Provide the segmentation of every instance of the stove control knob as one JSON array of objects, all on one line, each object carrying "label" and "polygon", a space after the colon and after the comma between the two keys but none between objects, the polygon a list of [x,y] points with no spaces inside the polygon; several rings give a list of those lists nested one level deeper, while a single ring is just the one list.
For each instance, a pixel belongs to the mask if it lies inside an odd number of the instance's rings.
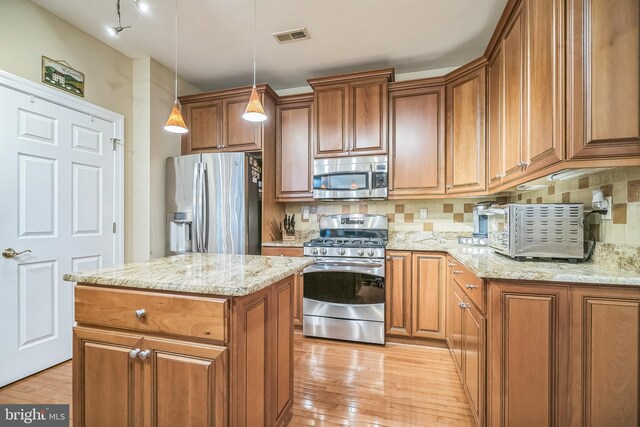
[{"label": "stove control knob", "polygon": [[357,254],[360,256],[364,256],[364,250],[362,249],[358,249]]},{"label": "stove control knob", "polygon": [[374,251],[373,249],[369,249],[367,254],[368,254],[369,257],[373,257],[374,255]]},{"label": "stove control knob", "polygon": [[344,248],[340,248],[338,251],[338,252],[340,255],[344,255],[345,254],[345,250]]},{"label": "stove control knob", "polygon": [[313,248],[312,251],[313,254],[317,254],[318,253],[318,249],[317,248]]},{"label": "stove control knob", "polygon": [[324,255],[327,253],[327,249],[325,248],[321,248],[320,251],[321,254]]}]

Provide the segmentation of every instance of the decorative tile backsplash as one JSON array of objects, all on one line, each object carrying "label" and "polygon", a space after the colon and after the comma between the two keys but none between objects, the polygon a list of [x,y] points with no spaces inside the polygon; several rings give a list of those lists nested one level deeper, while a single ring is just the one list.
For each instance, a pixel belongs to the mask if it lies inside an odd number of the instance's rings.
[{"label": "decorative tile backsplash", "polygon": [[[601,220],[597,214],[590,218],[590,226],[599,242],[618,245],[627,245],[640,247],[640,167],[611,169],[590,175],[554,183],[548,187],[534,191],[522,192],[517,191],[509,194],[501,193],[499,197],[493,197],[390,201],[330,202],[298,203],[286,203],[286,214],[296,214],[296,227],[298,231],[311,231],[318,230],[319,218],[324,215],[344,213],[370,213],[388,215],[390,231],[426,231],[467,233],[473,230],[472,210],[474,203],[488,200],[500,202],[527,203],[585,203],[585,210],[591,210],[592,190],[601,188],[606,196],[613,196],[613,220]],[[302,220],[303,206],[308,206],[310,213],[308,220]],[[426,209],[426,219],[421,219],[420,214],[422,209]]]},{"label": "decorative tile backsplash", "polygon": [[[483,197],[481,198],[438,199],[420,200],[340,202],[290,203],[286,204],[286,214],[296,214],[296,229],[301,230],[317,230],[320,216],[344,213],[367,213],[387,215],[389,219],[389,231],[426,231],[449,232],[471,232],[473,228],[472,209],[475,202],[482,201],[495,201],[496,197]],[[301,220],[304,206],[309,206],[310,210],[309,221]],[[422,219],[420,215],[422,209],[426,209],[426,218]]]},{"label": "decorative tile backsplash", "polygon": [[612,220],[602,220],[599,215],[592,215],[589,219],[589,226],[593,231],[597,241],[608,244],[640,246],[640,167],[610,169],[590,175],[564,181],[556,182],[548,187],[532,191],[513,193],[509,200],[514,203],[583,203],[586,211],[591,210],[593,190],[602,189],[604,197],[613,196]]}]

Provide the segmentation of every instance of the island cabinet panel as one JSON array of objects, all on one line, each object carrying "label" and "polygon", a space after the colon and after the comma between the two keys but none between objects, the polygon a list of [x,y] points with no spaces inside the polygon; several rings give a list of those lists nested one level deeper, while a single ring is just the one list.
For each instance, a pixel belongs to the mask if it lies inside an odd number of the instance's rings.
[{"label": "island cabinet panel", "polygon": [[142,336],[117,333],[111,334],[86,328],[74,328],[73,391],[74,398],[73,415],[74,426],[142,426],[142,383],[142,365],[131,359],[129,353],[140,340]]},{"label": "island cabinet panel", "polygon": [[[303,315],[302,311],[303,303],[304,276],[303,272],[299,272],[294,277],[294,291],[293,312],[294,326],[302,326]],[[278,256],[301,257],[303,256],[303,248],[299,247],[262,247],[261,255],[266,256]]]},{"label": "island cabinet panel", "polygon": [[201,151],[208,151],[217,150],[222,144],[222,129],[221,125],[222,119],[222,104],[220,100],[211,100],[187,104],[182,108],[183,116],[189,132],[188,140],[189,142],[189,150],[194,153]]},{"label": "island cabinet panel", "polygon": [[409,89],[401,89],[408,84],[399,83],[390,89],[389,100],[390,115],[389,126],[390,139],[389,197],[412,197],[444,194],[445,189],[444,106],[444,85],[426,82],[422,84],[412,84]]},{"label": "island cabinet panel", "polygon": [[454,72],[459,75],[446,85],[447,132],[446,141],[447,156],[446,161],[446,193],[455,194],[479,192],[486,189],[486,175],[485,160],[486,156],[485,137],[485,64],[484,60],[469,66],[469,70]]},{"label": "island cabinet panel", "polygon": [[412,320],[411,294],[412,288],[411,278],[412,272],[411,264],[412,260],[412,256],[411,252],[403,251],[387,251],[385,271],[386,273],[385,296],[385,327],[387,336],[394,336],[407,337],[411,336]]},{"label": "island cabinet panel", "polygon": [[292,200],[313,200],[312,175],[312,95],[297,96],[297,95],[280,99],[277,106],[276,157],[276,199],[285,201]]},{"label": "island cabinet panel", "polygon": [[552,286],[541,286],[530,283],[517,284],[492,282],[490,286],[489,321],[490,325],[488,350],[489,366],[488,378],[489,426],[565,426],[568,422],[568,384],[569,296],[568,287]]},{"label": "island cabinet panel", "polygon": [[[227,320],[229,307],[228,300],[217,298],[117,289],[80,285],[75,286],[75,318],[78,323],[104,326],[191,337],[223,342],[228,341]],[[189,312],[189,317],[183,314]]]},{"label": "island cabinet panel", "polygon": [[223,144],[226,151],[258,151],[262,148],[261,129],[262,127],[260,123],[256,123],[245,120],[242,116],[248,104],[248,96],[244,94],[223,99]]},{"label": "island cabinet panel", "polygon": [[640,3],[636,0],[620,0],[613,3],[594,0],[567,0],[567,7],[567,53],[567,81],[568,157],[576,159],[597,158],[640,157],[640,54]]},{"label": "island cabinet panel", "polygon": [[414,252],[412,256],[412,321],[411,336],[416,337],[444,339],[445,335],[445,319],[446,267],[446,255]]},{"label": "island cabinet panel", "polygon": [[477,424],[481,426],[485,425],[485,399],[486,393],[485,389],[486,369],[486,319],[478,309],[474,305],[467,302],[462,309],[462,329],[464,338],[462,342],[463,366],[463,383],[465,391],[467,394],[471,410],[476,420]]},{"label": "island cabinet panel", "polygon": [[571,366],[572,426],[630,426],[640,425],[639,403],[640,353],[640,292],[637,288],[621,289],[575,288],[572,293],[571,334]]},{"label": "island cabinet panel", "polygon": [[387,153],[388,100],[388,84],[394,77],[393,69],[377,70],[308,80],[314,91],[313,107],[314,111],[314,158],[339,157],[355,155],[375,155]]},{"label": "island cabinet panel", "polygon": [[273,360],[275,367],[273,374],[276,385],[276,392],[273,396],[276,404],[271,408],[276,410],[271,415],[271,419],[275,420],[276,424],[281,425],[288,423],[289,411],[293,403],[293,327],[292,302],[294,294],[294,289],[293,282],[283,282],[274,289],[275,319],[277,324],[273,329],[275,332],[275,344],[276,356]]}]

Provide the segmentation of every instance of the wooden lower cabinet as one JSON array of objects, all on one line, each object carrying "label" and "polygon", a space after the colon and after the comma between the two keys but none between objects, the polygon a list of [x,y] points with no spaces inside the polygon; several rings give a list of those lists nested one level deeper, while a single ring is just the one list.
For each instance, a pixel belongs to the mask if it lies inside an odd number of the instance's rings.
[{"label": "wooden lower cabinet", "polygon": [[[182,425],[215,426],[225,425],[227,421],[227,351],[225,347],[138,335],[90,328],[77,327],[74,336],[74,424],[80,426],[169,426]],[[147,352],[143,359],[140,352]]]},{"label": "wooden lower cabinet", "polygon": [[585,426],[619,427],[640,425],[639,401],[640,355],[640,289],[634,288],[614,290],[610,289],[581,287],[573,289],[571,299],[571,382],[570,386],[571,400],[571,425],[576,427]]},{"label": "wooden lower cabinet", "polygon": [[411,251],[386,251],[385,282],[385,327],[387,336],[392,336],[407,337],[411,336],[411,268]]},{"label": "wooden lower cabinet", "polygon": [[568,426],[568,395],[569,287],[557,285],[540,285],[528,282],[511,283],[496,282],[489,285],[489,366],[488,409],[490,426],[516,426],[521,427]]}]

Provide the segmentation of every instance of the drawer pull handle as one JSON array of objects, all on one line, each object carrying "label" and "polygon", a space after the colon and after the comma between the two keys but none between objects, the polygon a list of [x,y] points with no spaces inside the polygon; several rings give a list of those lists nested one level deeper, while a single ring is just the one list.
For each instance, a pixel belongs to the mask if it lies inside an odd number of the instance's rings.
[{"label": "drawer pull handle", "polygon": [[129,353],[129,357],[132,359],[136,359],[141,351],[140,349],[136,348],[134,349],[132,349]]},{"label": "drawer pull handle", "polygon": [[448,267],[451,268],[452,268],[456,265],[452,263],[448,263]]},{"label": "drawer pull handle", "polygon": [[470,284],[466,284],[466,288],[469,289],[473,289],[478,287],[475,285]]},{"label": "drawer pull handle", "polygon": [[453,274],[458,275],[462,273],[462,271],[460,270],[455,270],[454,269]]},{"label": "drawer pull handle", "polygon": [[146,315],[146,311],[143,309],[137,309],[135,312],[136,315],[138,319],[142,320]]},{"label": "drawer pull handle", "polygon": [[149,350],[139,351],[138,357],[140,360],[144,360],[149,357],[150,353],[150,351]]}]

